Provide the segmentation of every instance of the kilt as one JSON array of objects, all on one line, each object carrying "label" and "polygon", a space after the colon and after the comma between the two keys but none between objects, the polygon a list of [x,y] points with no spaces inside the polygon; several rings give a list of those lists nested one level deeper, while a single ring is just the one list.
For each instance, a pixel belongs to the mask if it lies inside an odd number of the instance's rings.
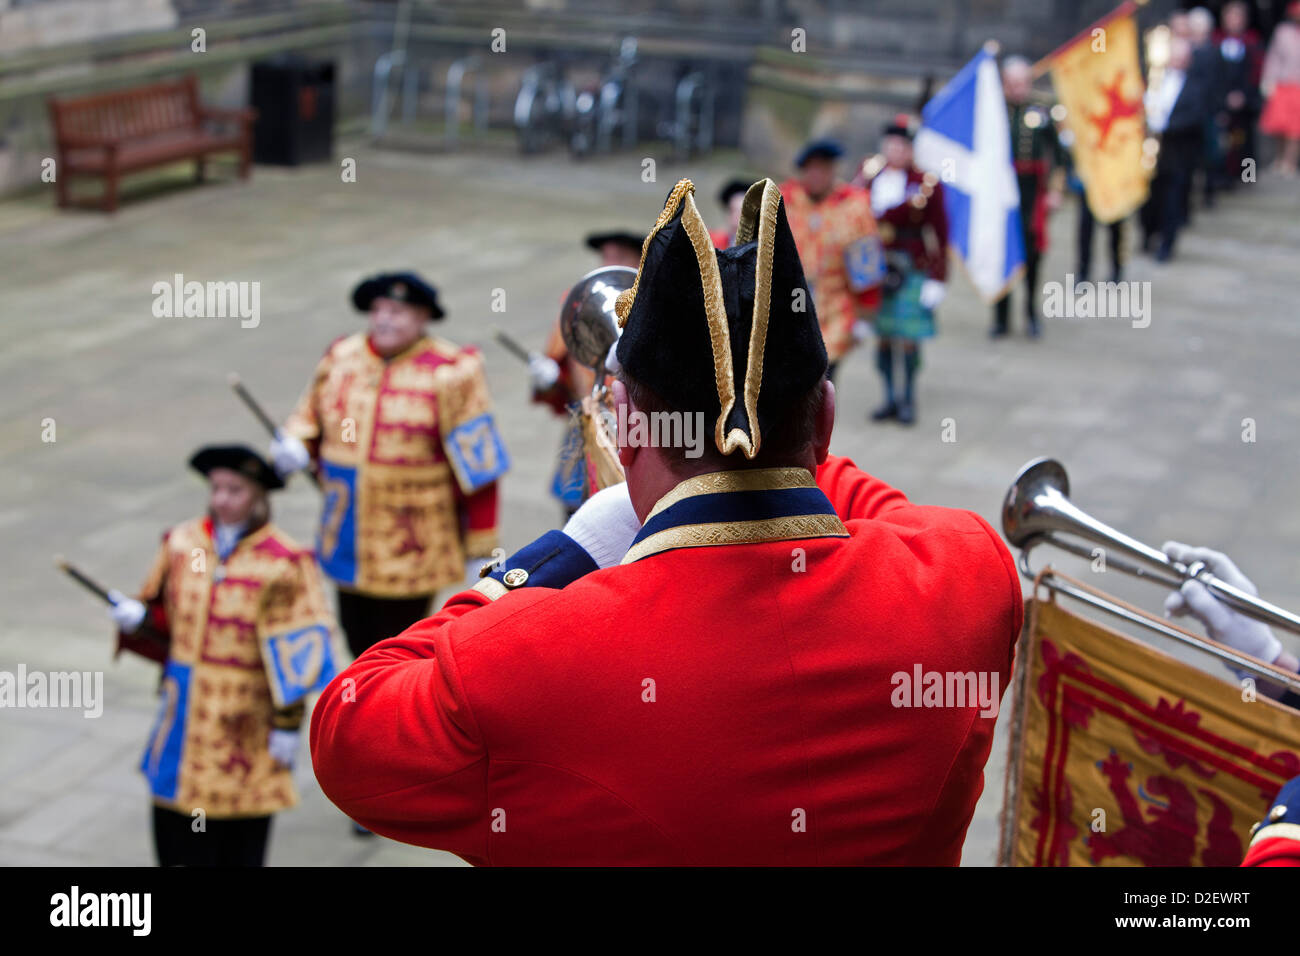
[{"label": "kilt", "polygon": [[902,282],[896,289],[886,286],[882,299],[882,304],[874,323],[877,335],[883,338],[918,340],[933,337],[935,333],[934,313],[920,304],[920,290],[927,277],[925,273],[912,267],[901,270]]}]

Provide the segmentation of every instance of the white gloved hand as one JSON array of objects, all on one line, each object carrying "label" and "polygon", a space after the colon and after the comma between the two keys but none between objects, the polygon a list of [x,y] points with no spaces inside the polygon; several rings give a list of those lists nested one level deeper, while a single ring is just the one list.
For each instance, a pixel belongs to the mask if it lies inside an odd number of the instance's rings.
[{"label": "white gloved hand", "polygon": [[277,473],[282,478],[307,467],[311,460],[310,453],[302,441],[291,435],[277,432],[270,445],[270,456]]},{"label": "white gloved hand", "polygon": [[596,493],[583,504],[568,521],[562,531],[588,552],[599,568],[608,568],[621,561],[642,526],[632,505],[625,481]]},{"label": "white gloved hand", "polygon": [[299,732],[272,728],[269,733],[268,748],[270,755],[278,764],[291,769],[295,763],[298,749]]},{"label": "white gloved hand", "polygon": [[541,392],[551,388],[558,380],[560,373],[560,367],[556,361],[546,356],[536,355],[529,360],[528,366],[531,386],[534,391]]},{"label": "white gloved hand", "polygon": [[[1213,639],[1270,663],[1275,662],[1284,648],[1265,623],[1243,615],[1218,598],[1199,580],[1187,580],[1178,591],[1172,592],[1165,601],[1165,613],[1172,617],[1190,614],[1203,624]],[[1212,575],[1253,596],[1258,596],[1257,589],[1225,554],[1205,548],[1193,547],[1169,540],[1161,548],[1169,558],[1185,565],[1202,561]]]},{"label": "white gloved hand", "polygon": [[854,344],[858,344],[867,339],[871,332],[871,323],[865,319],[857,319],[852,328],[852,340]]},{"label": "white gloved hand", "polygon": [[925,279],[922,284],[919,294],[919,304],[926,309],[934,309],[942,302],[946,294],[946,286],[944,282],[934,279]]},{"label": "white gloved hand", "polygon": [[124,633],[129,634],[134,633],[142,624],[146,615],[146,609],[144,604],[137,600],[128,598],[119,591],[115,589],[109,591],[108,595],[113,604],[109,611],[110,616],[119,629]]}]

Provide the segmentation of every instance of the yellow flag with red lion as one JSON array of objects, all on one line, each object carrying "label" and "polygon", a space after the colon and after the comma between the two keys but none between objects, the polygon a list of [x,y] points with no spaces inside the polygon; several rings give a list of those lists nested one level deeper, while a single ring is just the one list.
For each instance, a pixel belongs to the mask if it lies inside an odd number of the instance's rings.
[{"label": "yellow flag with red lion", "polygon": [[1138,58],[1138,34],[1135,16],[1136,4],[1130,0],[1038,63],[1036,70],[1050,69],[1057,98],[1065,109],[1064,122],[1073,140],[1071,148],[1075,170],[1084,187],[1089,208],[1099,222],[1110,223],[1128,216],[1147,199],[1149,172],[1142,162],[1145,133],[1143,102],[1144,85]]},{"label": "yellow flag with red lion", "polygon": [[1283,784],[1300,773],[1300,713],[1247,688],[1212,675],[1092,621],[1067,612],[1050,599],[1030,601],[1028,633],[1017,652],[1016,691],[1000,857],[1005,866],[1239,866],[1250,843],[1251,826],[1264,818]]}]

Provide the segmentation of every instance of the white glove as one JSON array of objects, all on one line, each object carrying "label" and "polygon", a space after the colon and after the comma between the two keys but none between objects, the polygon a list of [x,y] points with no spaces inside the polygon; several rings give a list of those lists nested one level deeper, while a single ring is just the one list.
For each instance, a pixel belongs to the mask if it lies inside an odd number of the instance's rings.
[{"label": "white glove", "polygon": [[560,373],[560,367],[556,361],[546,356],[536,355],[529,360],[528,366],[531,385],[534,391],[541,392],[551,388],[558,380]]},{"label": "white glove", "polygon": [[642,525],[633,508],[626,483],[622,482],[596,493],[583,504],[566,523],[563,532],[579,544],[592,558],[599,568],[608,568],[621,561]]},{"label": "white glove", "polygon": [[[1202,622],[1212,639],[1270,663],[1275,662],[1283,650],[1282,645],[1265,624],[1238,612],[1217,597],[1199,580],[1187,580],[1178,591],[1172,592],[1164,602],[1167,616],[1191,615]],[[1188,565],[1198,561],[1204,563],[1211,574],[1253,596],[1258,596],[1257,589],[1225,554],[1205,548],[1197,548],[1169,540],[1161,548],[1172,560]]]},{"label": "white glove", "polygon": [[946,287],[944,282],[934,279],[925,279],[922,284],[919,294],[919,304],[926,309],[934,309],[942,302],[946,294]]},{"label": "white glove", "polygon": [[292,768],[295,762],[298,749],[299,732],[272,728],[269,733],[268,748],[271,757],[278,763],[287,768]]},{"label": "white glove", "polygon": [[852,340],[854,344],[858,344],[867,339],[871,331],[871,323],[865,319],[857,319],[852,328]]},{"label": "white glove", "polygon": [[137,600],[128,598],[119,591],[115,589],[109,591],[108,595],[113,604],[109,611],[110,616],[119,629],[124,633],[130,634],[139,629],[146,615],[146,609],[144,604]]},{"label": "white glove", "polygon": [[277,431],[270,445],[270,456],[278,474],[282,478],[307,467],[311,460],[311,456],[305,445],[298,438]]}]

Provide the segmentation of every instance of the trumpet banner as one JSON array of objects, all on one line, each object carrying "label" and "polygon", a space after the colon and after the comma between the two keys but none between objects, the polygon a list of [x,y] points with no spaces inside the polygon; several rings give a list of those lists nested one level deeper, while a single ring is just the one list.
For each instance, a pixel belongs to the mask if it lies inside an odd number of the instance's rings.
[{"label": "trumpet banner", "polygon": [[1143,102],[1144,84],[1138,61],[1138,36],[1133,3],[1127,3],[1046,58],[1056,94],[1066,113],[1064,121],[1073,135],[1072,153],[1076,171],[1084,186],[1088,205],[1097,221],[1108,224],[1125,217],[1141,205],[1148,195],[1148,172],[1142,163],[1145,132]]},{"label": "trumpet banner", "polygon": [[1283,783],[1300,773],[1300,714],[1264,696],[1246,702],[1241,686],[1217,678],[1117,632],[1063,610],[1052,599],[1028,601],[1029,632],[1019,654],[1000,864],[1025,866],[1237,866],[1245,855],[1251,826],[1262,819]]}]

